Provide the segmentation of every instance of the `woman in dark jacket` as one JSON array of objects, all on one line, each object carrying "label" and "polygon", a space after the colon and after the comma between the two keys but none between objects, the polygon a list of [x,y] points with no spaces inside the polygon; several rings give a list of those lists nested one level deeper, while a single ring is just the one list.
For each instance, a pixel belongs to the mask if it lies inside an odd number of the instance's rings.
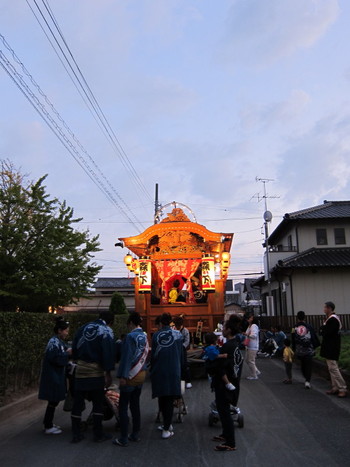
[{"label": "woman in dark jacket", "polygon": [[232,451],[236,450],[234,429],[234,424],[231,413],[231,404],[237,406],[240,384],[240,379],[243,361],[243,357],[240,348],[240,341],[237,337],[241,331],[241,319],[237,316],[232,315],[224,324],[223,333],[226,341],[220,350],[220,354],[227,354],[227,359],[220,359],[225,366],[227,376],[229,380],[235,387],[234,392],[227,389],[219,371],[214,374],[212,381],[212,385],[215,391],[215,400],[217,409],[223,429],[222,434],[213,438],[214,441],[222,441],[222,444],[216,446],[215,451]]},{"label": "woman in dark jacket", "polygon": [[159,403],[159,409],[162,415],[163,421],[163,426],[161,427],[163,439],[168,439],[174,434],[171,429],[171,425],[173,413],[173,405],[174,399],[181,397],[181,375],[183,363],[183,339],[180,332],[169,327],[172,320],[170,313],[163,313],[160,318],[159,329],[152,337],[151,367],[152,397],[158,397]]},{"label": "woman in dark jacket", "polygon": [[48,341],[43,362],[38,397],[39,399],[48,401],[43,423],[44,423],[45,434],[59,434],[63,432],[59,427],[53,424],[53,420],[56,408],[60,401],[65,399],[66,393],[66,366],[71,354],[71,350],[64,341],[67,337],[69,332],[69,323],[65,321],[62,317],[56,318],[56,324],[54,328],[55,335]]}]

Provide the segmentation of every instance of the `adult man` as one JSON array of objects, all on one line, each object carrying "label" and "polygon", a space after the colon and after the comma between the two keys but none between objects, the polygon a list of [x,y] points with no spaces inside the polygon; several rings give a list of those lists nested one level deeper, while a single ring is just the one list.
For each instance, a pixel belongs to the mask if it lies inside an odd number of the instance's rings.
[{"label": "adult man", "polygon": [[339,370],[337,361],[338,361],[340,353],[341,341],[340,331],[341,327],[341,322],[339,318],[334,312],[335,306],[333,302],[328,301],[324,305],[324,311],[326,318],[320,331],[323,338],[322,341],[320,355],[326,359],[326,361],[330,375],[332,388],[326,393],[330,395],[336,395],[341,398],[346,397],[347,393],[347,389],[346,384]]},{"label": "adult man", "polygon": [[113,332],[110,327],[113,323],[114,319],[114,315],[108,311],[104,311],[99,314],[99,318],[95,321],[82,326],[77,332],[74,338],[72,346],[72,353],[73,359],[77,364],[75,376],[74,401],[71,416],[73,437],[71,442],[76,443],[83,439],[80,429],[81,421],[81,415],[84,405],[84,400],[88,398],[93,403],[93,433],[95,442],[104,441],[112,437],[104,433],[102,427],[104,395],[104,388],[109,387],[112,381],[111,372],[114,368],[115,364],[115,346]]}]

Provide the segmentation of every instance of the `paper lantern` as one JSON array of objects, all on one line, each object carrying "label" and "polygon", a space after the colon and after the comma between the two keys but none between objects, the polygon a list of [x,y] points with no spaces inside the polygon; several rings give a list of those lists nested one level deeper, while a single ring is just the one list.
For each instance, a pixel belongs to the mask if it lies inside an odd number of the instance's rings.
[{"label": "paper lantern", "polygon": [[151,272],[152,264],[150,259],[146,258],[143,258],[139,260],[139,292],[147,293],[151,293],[152,277]]},{"label": "paper lantern", "polygon": [[211,292],[215,291],[215,270],[214,257],[209,256],[202,258],[202,290],[204,291]]}]

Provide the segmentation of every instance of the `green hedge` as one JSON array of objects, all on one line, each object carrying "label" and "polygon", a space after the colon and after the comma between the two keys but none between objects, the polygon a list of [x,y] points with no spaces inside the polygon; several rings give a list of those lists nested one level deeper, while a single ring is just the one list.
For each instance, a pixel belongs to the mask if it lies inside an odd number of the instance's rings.
[{"label": "green hedge", "polygon": [[[55,323],[55,316],[49,314],[29,313],[0,313],[0,327],[1,331],[0,348],[0,406],[5,404],[7,396],[17,393],[37,384],[40,372],[42,358],[48,341],[53,334],[53,330]],[[76,331],[81,325],[94,320],[97,316],[90,314],[81,314],[76,313],[63,316],[70,322],[70,332],[68,340],[72,340]],[[116,338],[122,334],[127,332],[126,321],[129,315],[116,315],[113,327],[114,333]]]},{"label": "green hedge", "polygon": [[[339,360],[339,367],[343,370],[350,372],[350,335],[348,334],[343,334],[341,338],[341,350]],[[316,352],[316,358],[321,361],[325,361],[326,360],[319,356],[320,351],[319,347]]]}]

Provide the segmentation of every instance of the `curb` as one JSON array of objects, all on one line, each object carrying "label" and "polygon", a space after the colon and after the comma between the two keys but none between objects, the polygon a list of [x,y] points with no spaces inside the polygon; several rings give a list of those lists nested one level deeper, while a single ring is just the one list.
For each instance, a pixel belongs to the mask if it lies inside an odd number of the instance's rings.
[{"label": "curb", "polygon": [[38,405],[44,401],[39,401],[37,390],[31,394],[11,403],[4,406],[0,408],[0,423],[16,415],[20,412],[25,411],[29,409],[31,410],[37,405]]}]

